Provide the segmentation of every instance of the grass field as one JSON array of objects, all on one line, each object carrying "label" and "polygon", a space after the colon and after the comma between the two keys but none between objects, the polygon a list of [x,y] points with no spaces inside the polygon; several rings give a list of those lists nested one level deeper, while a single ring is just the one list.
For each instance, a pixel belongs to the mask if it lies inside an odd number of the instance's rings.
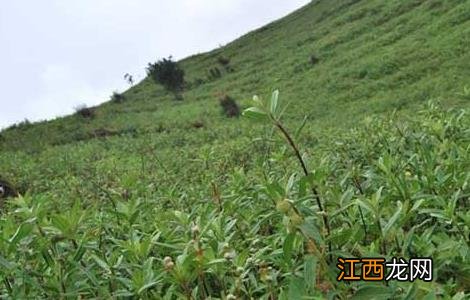
[{"label": "grass field", "polygon": [[[219,49],[182,60],[187,82],[182,102],[148,78],[126,91],[122,103],[111,101],[94,108],[94,117],[88,119],[78,114],[36,124],[21,123],[0,132],[0,177],[13,183],[23,196],[4,201],[0,222],[0,296],[15,299],[31,298],[254,299],[391,298],[464,299],[470,295],[470,186],[470,120],[468,113],[470,98],[470,1],[315,1],[284,18],[252,32]],[[337,257],[433,257],[433,282],[337,282]],[[286,108],[282,119],[261,116],[261,123],[246,117],[228,118],[223,115],[217,99],[222,95],[232,96],[244,110],[256,104],[251,99],[257,93],[272,108],[271,93],[278,88],[281,93],[273,115]],[[221,71],[220,79],[209,76],[210,70],[216,67]],[[290,143],[277,125],[281,124],[294,141]],[[218,61],[221,57],[229,59],[230,68],[223,67]],[[298,148],[301,160],[292,150]],[[307,164],[304,172],[300,160]]]}]

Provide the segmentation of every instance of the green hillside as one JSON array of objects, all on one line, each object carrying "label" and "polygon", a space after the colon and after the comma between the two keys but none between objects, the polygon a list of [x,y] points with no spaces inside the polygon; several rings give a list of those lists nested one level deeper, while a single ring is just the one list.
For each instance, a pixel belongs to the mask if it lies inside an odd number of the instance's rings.
[{"label": "green hillside", "polygon": [[[174,100],[174,96],[148,78],[123,93],[123,102],[111,101],[92,109],[92,118],[77,114],[45,122],[18,124],[0,132],[0,179],[11,181],[22,196],[4,200],[0,221],[0,296],[7,298],[83,298],[250,299],[302,299],[363,297],[394,298],[466,298],[470,289],[470,184],[470,119],[467,112],[470,101],[470,1],[449,0],[371,1],[315,1],[282,19],[260,28],[221,48],[179,61],[187,79],[182,101]],[[339,257],[434,258],[434,282],[337,282]],[[271,91],[280,89],[279,106],[287,109],[281,119],[254,122],[247,117],[229,118],[223,115],[218,101],[222,94],[232,97],[244,109],[254,105],[251,99],[255,93],[271,105]],[[291,143],[299,150],[307,172],[302,169]],[[289,143],[280,128],[286,128],[293,142]],[[220,58],[229,60],[229,68],[220,64]],[[216,67],[221,76],[209,76]]]}]

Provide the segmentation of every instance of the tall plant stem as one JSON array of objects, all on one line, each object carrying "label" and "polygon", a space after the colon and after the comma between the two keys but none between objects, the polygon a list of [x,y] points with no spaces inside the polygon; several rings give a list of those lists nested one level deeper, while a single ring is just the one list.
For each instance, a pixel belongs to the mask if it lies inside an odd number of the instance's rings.
[{"label": "tall plant stem", "polygon": [[[366,244],[367,238],[368,232],[367,234],[367,229],[365,221],[363,212],[361,206],[358,206],[362,222],[363,228],[365,235],[364,240],[364,244]],[[357,177],[353,176],[353,181],[356,187],[361,195],[364,195],[364,192],[359,181],[358,181]]]},{"label": "tall plant stem", "polygon": [[[306,177],[310,175],[310,174],[303,159],[297,146],[290,135],[280,122],[276,120],[275,125],[282,133],[288,142],[291,147],[294,151],[297,158]],[[314,196],[316,200],[317,205],[319,209],[322,214],[323,222],[326,228],[327,232],[327,237],[331,236],[330,235],[330,229],[328,217],[326,211],[322,205],[320,196],[315,186],[312,186],[311,189]],[[331,253],[332,248],[331,247],[331,242],[328,243],[329,252]]]}]

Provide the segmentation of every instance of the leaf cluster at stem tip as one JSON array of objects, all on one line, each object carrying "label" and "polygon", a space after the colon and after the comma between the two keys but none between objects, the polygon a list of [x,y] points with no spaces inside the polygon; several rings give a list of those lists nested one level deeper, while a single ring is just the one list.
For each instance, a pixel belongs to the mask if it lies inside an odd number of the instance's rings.
[{"label": "leaf cluster at stem tip", "polygon": [[267,102],[255,95],[253,98],[254,106],[248,108],[244,110],[243,115],[251,119],[262,121],[270,120],[270,121],[275,123],[279,121],[285,110],[280,110],[279,101],[279,91],[275,90],[272,95],[269,101]]}]

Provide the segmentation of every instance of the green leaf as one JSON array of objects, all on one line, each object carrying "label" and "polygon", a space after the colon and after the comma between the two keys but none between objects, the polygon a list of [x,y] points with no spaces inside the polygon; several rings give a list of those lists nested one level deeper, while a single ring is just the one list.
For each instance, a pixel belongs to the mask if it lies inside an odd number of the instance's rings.
[{"label": "green leaf", "polygon": [[320,244],[322,243],[322,239],[318,229],[311,218],[308,218],[303,224],[299,226],[299,228],[304,235],[309,238],[314,240],[316,243]]},{"label": "green leaf", "polygon": [[223,264],[227,262],[227,260],[225,259],[215,259],[210,261],[206,264],[204,265],[209,266],[220,264]]},{"label": "green leaf", "polygon": [[283,248],[284,257],[289,263],[292,256],[292,252],[295,239],[296,236],[295,233],[291,233],[287,235],[284,241]]},{"label": "green leaf", "polygon": [[356,199],[355,202],[360,206],[368,211],[373,214],[375,214],[374,209],[370,204],[370,203],[363,201],[359,199]]},{"label": "green leaf", "polygon": [[304,282],[302,278],[292,277],[290,281],[288,295],[288,299],[302,299],[305,294],[305,289]]},{"label": "green leaf", "polygon": [[43,249],[41,252],[42,256],[44,259],[44,260],[49,267],[52,267],[54,265],[54,261],[50,254],[48,249]]},{"label": "green leaf", "polygon": [[384,225],[383,232],[385,236],[388,232],[396,222],[400,216],[402,209],[402,204],[400,201],[397,203],[398,207],[398,208],[394,215],[393,215],[385,226]]},{"label": "green leaf", "polygon": [[351,228],[342,228],[332,232],[328,240],[332,242],[336,245],[342,245],[346,243],[354,237],[354,235],[355,231]]},{"label": "green leaf", "polygon": [[317,259],[315,256],[311,255],[307,255],[305,259],[304,268],[304,278],[307,288],[309,291],[313,291],[315,286],[316,278]]},{"label": "green leaf", "polygon": [[421,200],[416,201],[412,207],[410,211],[411,212],[415,211],[426,201],[423,199],[419,199]]},{"label": "green leaf", "polygon": [[[438,299],[436,295],[436,291],[433,291],[433,290],[426,293],[428,294],[421,299],[426,300],[434,300]],[[412,298],[415,299],[417,298]],[[412,299],[411,297],[410,299]]]},{"label": "green leaf", "polygon": [[104,270],[107,272],[111,273],[110,267],[109,267],[107,263],[95,255],[92,255],[93,260]]},{"label": "green leaf", "polygon": [[416,282],[412,284],[411,285],[408,290],[406,294],[404,295],[403,300],[409,300],[416,299],[416,293],[417,289],[416,285],[417,286]]},{"label": "green leaf", "polygon": [[370,300],[389,299],[392,294],[392,289],[385,286],[379,285],[367,285],[362,287],[354,294],[354,295],[352,299],[365,299]]},{"label": "green leaf", "polygon": [[285,191],[286,195],[286,197],[294,185],[296,176],[296,174],[295,173],[290,176],[288,181],[286,185]]},{"label": "green leaf", "polygon": [[253,102],[257,105],[262,107],[263,105],[263,103],[261,99],[256,95],[254,95],[253,98]]},{"label": "green leaf", "polygon": [[33,229],[33,225],[26,223],[24,223],[20,225],[15,233],[9,240],[9,242],[13,245],[17,243],[27,236],[31,233]]},{"label": "green leaf", "polygon": [[309,116],[304,116],[304,118],[301,124],[297,129],[294,135],[295,140],[299,139],[301,133],[307,122]]},{"label": "green leaf", "polygon": [[464,292],[462,291],[460,292],[457,293],[457,295],[456,293],[452,299],[453,300],[462,300],[466,298],[464,297],[466,297]]},{"label": "green leaf", "polygon": [[152,281],[154,282],[150,282],[145,284],[139,289],[137,293],[140,295],[141,294],[146,290],[158,284],[158,282],[156,281]]},{"label": "green leaf", "polygon": [[258,107],[251,107],[243,111],[243,116],[256,120],[263,120],[267,119],[267,115],[265,111]]},{"label": "green leaf", "polygon": [[80,245],[77,250],[73,258],[73,259],[75,262],[79,262],[82,258],[85,253],[86,249],[86,248],[82,246],[84,245]]},{"label": "green leaf", "polygon": [[10,262],[7,260],[2,256],[0,256],[0,265],[2,268],[3,269],[11,270],[12,269],[15,267],[15,264],[11,262]]},{"label": "green leaf", "polygon": [[279,92],[280,91],[276,90],[272,93],[272,95],[270,103],[270,111],[273,116],[276,116],[276,114],[278,107]]}]

